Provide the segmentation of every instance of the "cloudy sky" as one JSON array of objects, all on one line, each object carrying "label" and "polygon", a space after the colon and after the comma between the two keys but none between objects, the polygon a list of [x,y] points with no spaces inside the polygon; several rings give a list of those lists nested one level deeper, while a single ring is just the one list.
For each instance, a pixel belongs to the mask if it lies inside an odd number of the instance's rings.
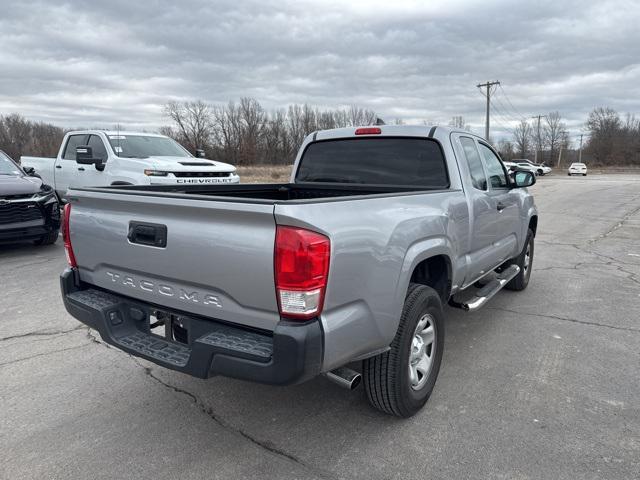
[{"label": "cloudy sky", "polygon": [[65,2],[0,1],[0,115],[16,111],[32,119],[49,121],[68,127],[81,126],[110,127],[117,123],[127,127],[153,129],[169,122],[162,115],[162,105],[171,100],[201,99],[216,104],[251,95],[268,110],[305,102],[325,108],[356,104],[374,110],[387,121],[447,123],[453,115],[463,115],[476,132],[483,133],[485,101],[475,84],[489,80],[501,80],[502,88],[496,90],[491,135],[507,137],[518,119],[558,109],[573,134],[578,132],[592,107],[606,105],[623,112],[640,113],[640,1],[437,1],[373,0],[359,1],[217,0]]}]

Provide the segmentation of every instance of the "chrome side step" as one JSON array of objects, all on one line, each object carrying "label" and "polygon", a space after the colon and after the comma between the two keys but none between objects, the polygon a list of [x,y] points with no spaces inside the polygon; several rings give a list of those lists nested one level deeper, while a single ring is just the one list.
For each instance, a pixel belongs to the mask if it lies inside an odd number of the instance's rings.
[{"label": "chrome side step", "polygon": [[475,292],[475,294],[468,300],[461,303],[457,302],[452,299],[449,301],[449,305],[456,308],[460,308],[466,311],[474,311],[480,308],[499,291],[520,272],[520,267],[516,265],[512,265],[504,270],[488,283]]}]

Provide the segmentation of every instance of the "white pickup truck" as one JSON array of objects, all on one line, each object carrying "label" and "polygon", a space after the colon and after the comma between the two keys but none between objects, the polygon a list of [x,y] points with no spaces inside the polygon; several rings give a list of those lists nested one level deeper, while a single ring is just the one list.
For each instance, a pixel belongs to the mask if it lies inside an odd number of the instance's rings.
[{"label": "white pickup truck", "polygon": [[22,167],[32,167],[45,183],[54,187],[59,197],[63,198],[69,187],[109,186],[114,185],[181,185],[228,184],[239,183],[240,179],[234,166],[224,163],[195,157],[173,139],[159,134],[97,130],[71,131],[65,135],[56,158],[31,157],[27,156],[21,157]]}]

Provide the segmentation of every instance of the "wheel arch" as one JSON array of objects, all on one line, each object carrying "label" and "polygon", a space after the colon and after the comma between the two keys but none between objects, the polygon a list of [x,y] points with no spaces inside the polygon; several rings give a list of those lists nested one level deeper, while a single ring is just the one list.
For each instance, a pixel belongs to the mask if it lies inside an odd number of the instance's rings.
[{"label": "wheel arch", "polygon": [[431,287],[437,292],[444,305],[447,302],[451,292],[452,282],[452,266],[450,257],[444,254],[435,254],[424,259],[419,262],[414,267],[409,280],[409,286],[413,283],[425,285]]},{"label": "wheel arch", "polygon": [[533,233],[534,237],[536,236],[538,224],[538,215],[534,215],[530,217],[528,229],[529,228]]},{"label": "wheel arch", "polygon": [[457,271],[453,262],[455,250],[450,239],[444,236],[438,236],[416,242],[406,252],[396,291],[396,299],[399,311],[401,311],[410,283],[418,283],[432,287],[438,292],[444,303],[446,303],[456,276]]}]

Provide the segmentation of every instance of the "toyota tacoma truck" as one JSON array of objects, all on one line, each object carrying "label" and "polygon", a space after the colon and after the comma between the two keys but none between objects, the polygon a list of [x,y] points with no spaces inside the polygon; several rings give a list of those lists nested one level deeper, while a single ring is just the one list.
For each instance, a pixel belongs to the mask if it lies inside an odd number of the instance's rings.
[{"label": "toyota tacoma truck", "polygon": [[69,132],[65,135],[56,158],[21,156],[21,164],[32,169],[48,184],[54,187],[60,199],[64,199],[67,189],[71,186],[152,185],[199,185],[227,183],[239,183],[240,179],[233,165],[201,158],[205,153],[198,149],[196,157],[171,138],[159,134],[118,131],[86,130]]},{"label": "toyota tacoma truck", "polygon": [[532,172],[516,171],[509,175],[495,150],[482,138],[449,127],[387,126],[320,130],[306,137],[293,167],[290,183],[245,185],[159,185],[69,189],[63,228],[64,242],[70,266],[60,277],[64,305],[73,316],[99,332],[105,343],[168,368],[202,378],[218,375],[275,385],[295,384],[322,375],[350,389],[362,381],[371,405],[387,413],[405,418],[417,412],[429,398],[438,375],[444,347],[445,304],[468,311],[477,310],[501,289],[524,290],[530,279],[538,218],[533,199],[526,187],[536,182]]},{"label": "toyota tacoma truck", "polygon": [[47,245],[55,243],[59,236],[60,222],[60,209],[53,189],[39,178],[34,176],[31,169],[21,167],[0,149],[0,243],[9,243],[25,241],[31,241],[38,245]]}]

